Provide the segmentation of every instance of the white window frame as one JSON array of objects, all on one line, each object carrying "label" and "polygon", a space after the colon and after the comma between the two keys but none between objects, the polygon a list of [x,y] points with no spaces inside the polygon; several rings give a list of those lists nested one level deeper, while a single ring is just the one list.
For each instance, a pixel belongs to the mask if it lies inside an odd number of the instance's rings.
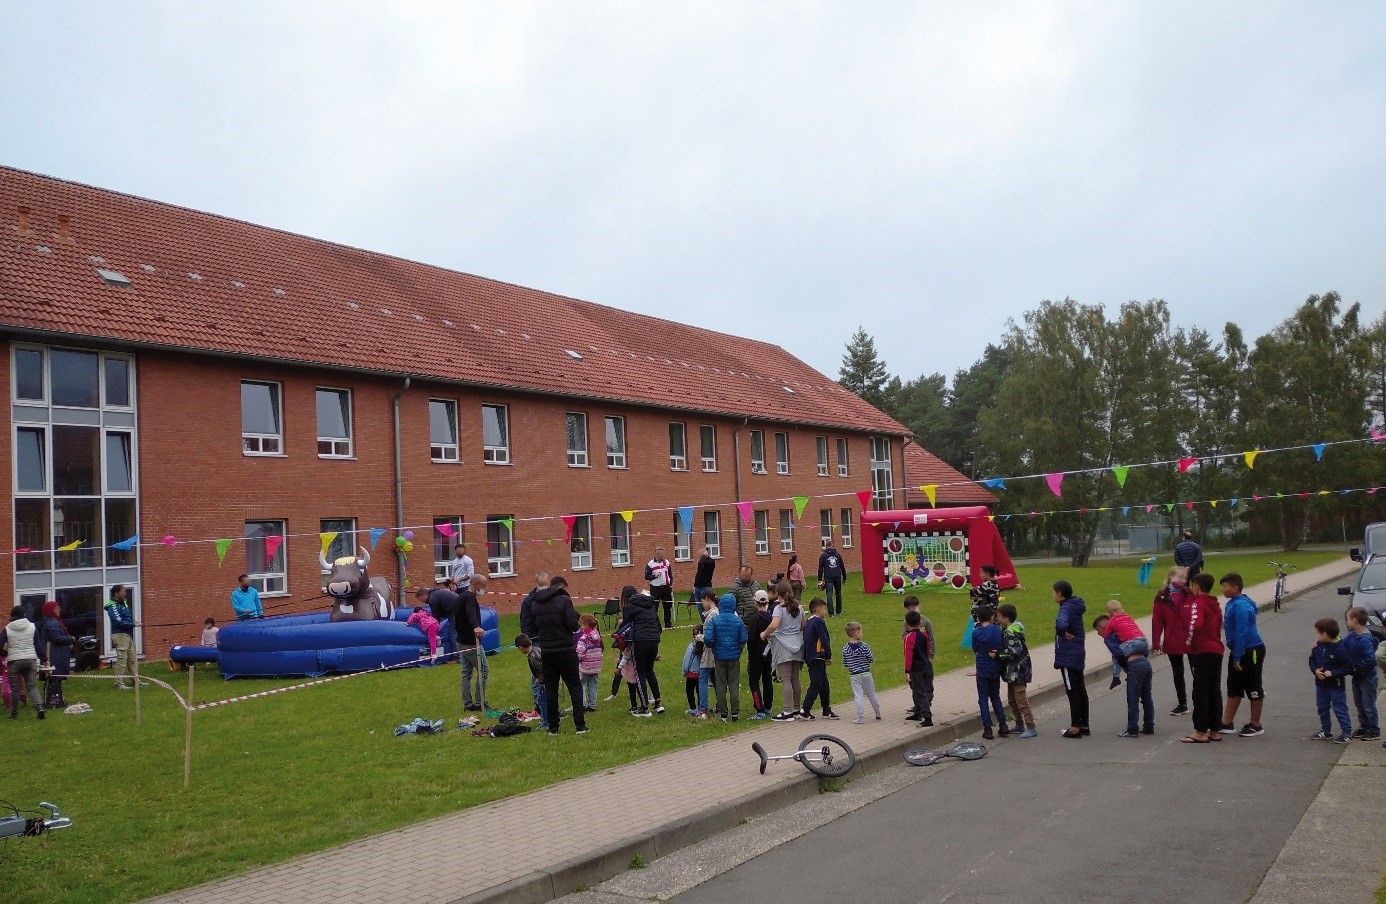
[{"label": "white window frame", "polygon": [[[460,453],[458,407],[457,401],[451,399],[429,398],[429,407],[430,453],[431,460],[436,463],[460,463]],[[433,415],[433,407],[436,403],[443,406],[449,413],[452,431],[453,442],[449,444],[445,443],[436,443],[432,441]]]},{"label": "white window frame", "polygon": [[[702,472],[713,473],[717,471],[717,434],[716,425],[700,424],[700,452]],[[711,447],[712,453],[711,457],[702,454],[702,442],[705,432],[711,439]]]},{"label": "white window frame", "polygon": [[[749,445],[751,474],[767,474],[765,459],[764,432],[760,430],[750,430],[749,435]],[[759,457],[757,457],[757,446],[759,446]]]},{"label": "white window frame", "polygon": [[[275,396],[279,434],[253,433],[246,432],[243,423],[242,436],[242,452],[244,456],[255,457],[285,457],[283,434],[284,429],[283,412],[283,384],[275,381],[251,380],[240,380],[238,385],[243,388],[246,384],[268,386],[273,387]],[[269,450],[265,449],[265,440],[273,440],[275,448]],[[252,442],[256,448],[251,448]]]},{"label": "white window frame", "polygon": [[787,432],[775,431],[775,437],[777,474],[787,476],[790,472],[790,457],[789,436]]},{"label": "white window frame", "polygon": [[[464,517],[460,515],[453,517],[443,517],[433,516],[432,525],[449,524],[453,527],[454,535],[447,540],[443,547],[443,551],[448,557],[441,560],[435,558],[434,565],[435,583],[442,583],[450,579],[451,575],[452,551],[456,543],[464,542],[463,533]],[[439,535],[436,529],[433,533],[433,543]]]},{"label": "white window frame", "polygon": [[[510,435],[508,413],[508,405],[497,403],[482,403],[483,463],[494,465],[510,465]],[[498,423],[502,426],[504,445],[486,445],[485,440],[485,412],[488,408],[497,410]]]},{"label": "white window frame", "polygon": [[[106,410],[127,411],[133,411],[136,393],[135,380],[135,363],[132,356],[107,353],[103,352],[101,356],[100,367],[100,397],[101,407]],[[124,360],[127,364],[127,396],[130,400],[130,404],[122,405],[107,403],[108,384],[106,363],[113,359]]]},{"label": "white window frame", "polygon": [[720,511],[706,511],[704,515],[704,544],[708,549],[708,555],[714,559],[721,559],[720,540]]},{"label": "white window frame", "polygon": [[684,530],[682,520],[676,512],[673,516],[674,552],[674,562],[680,562],[691,561],[691,532]]},{"label": "white window frame", "polygon": [[841,545],[843,549],[853,547],[853,534],[852,511],[845,508],[841,510],[842,522],[839,527],[841,536]]},{"label": "white window frame", "polygon": [[873,436],[870,443],[871,455],[872,499],[874,509],[887,510],[894,504],[893,489],[892,458],[889,437]]},{"label": "white window frame", "polygon": [[[594,569],[592,547],[592,518],[590,514],[577,516],[573,529],[573,539],[570,545],[570,558],[571,570],[576,571],[590,570]],[[578,527],[585,524],[586,530],[586,549],[582,551],[573,550],[572,544],[579,541],[581,532]]]},{"label": "white window frame", "polygon": [[[513,519],[513,515],[507,514],[488,515],[486,521],[487,565],[489,577],[508,577],[514,575],[514,545],[513,528],[505,524],[502,519]],[[497,555],[492,555],[492,545],[491,534],[493,529],[497,532],[496,543]]]},{"label": "white window frame", "polygon": [[[334,539],[334,543],[342,539],[342,534],[350,534],[351,542],[346,547],[350,554],[355,554],[357,550],[356,546],[357,522],[356,518],[322,518],[319,525],[320,533],[323,532],[323,522],[328,521],[337,521],[348,522],[350,525],[350,529],[346,531],[338,531],[338,537]],[[330,568],[326,569],[320,569],[324,576],[330,574]],[[327,560],[330,565],[333,560],[333,556],[328,556]]]},{"label": "white window frame", "polygon": [[820,509],[820,544],[825,547],[831,543],[833,538],[833,528],[832,521],[833,513],[831,509]]},{"label": "white window frame", "polygon": [[[50,381],[48,349],[44,347],[24,344],[14,344],[10,354],[12,403],[20,405],[48,406],[50,397]],[[38,353],[40,358],[41,380],[41,399],[22,399],[17,395],[18,389],[18,383],[17,352],[22,350]]]},{"label": "white window frame", "polygon": [[825,477],[829,475],[829,453],[828,440],[826,436],[816,436],[815,440],[817,464],[817,475],[820,477]]},{"label": "white window frame", "polygon": [[[52,467],[51,424],[25,423],[15,423],[11,430],[12,468],[12,481],[13,495],[20,497],[43,498],[50,498],[53,484],[51,477]],[[17,434],[25,431],[33,432],[39,435],[40,442],[42,490],[21,490],[18,485],[19,460]],[[105,475],[103,462],[102,485],[105,489]]]},{"label": "white window frame", "polygon": [[631,567],[630,530],[630,525],[620,513],[612,513],[609,517],[610,526],[611,564],[613,568]]},{"label": "white window frame", "polygon": [[[608,469],[626,469],[628,466],[627,462],[628,442],[626,419],[622,416],[614,416],[608,415],[604,417],[606,453],[606,461]],[[611,428],[613,424],[619,425],[619,431],[620,447],[619,451],[612,451],[610,440],[611,436]]]},{"label": "white window frame", "polygon": [[[590,468],[589,458],[590,446],[590,435],[588,429],[588,417],[585,412],[565,412],[565,443],[567,447],[567,463],[569,467],[580,468]],[[572,447],[569,423],[576,418],[582,425],[582,446],[580,449]]]},{"label": "white window frame", "polygon": [[[688,471],[687,456],[687,426],[685,422],[669,422],[670,438],[670,467],[672,471]],[[675,453],[674,430],[677,426],[679,433],[679,453]]]},{"label": "white window frame", "polygon": [[755,549],[756,555],[769,555],[769,535],[768,510],[756,509],[753,516],[754,526]]},{"label": "white window frame", "polygon": [[[289,595],[289,585],[287,573],[288,556],[287,551],[288,543],[287,524],[284,519],[256,519],[245,522],[245,536],[250,537],[250,524],[260,524],[277,525],[278,534],[272,532],[268,535],[277,535],[284,538],[272,559],[282,555],[283,571],[273,571],[251,572],[248,557],[246,568],[247,574],[252,586],[256,588],[261,597],[284,597]],[[269,582],[277,578],[283,583],[281,589],[275,590],[268,589]],[[266,562],[267,567],[274,563]]]},{"label": "white window frame", "polygon": [[838,476],[844,478],[849,476],[849,446],[847,438],[838,438],[836,443],[837,451],[837,472]]},{"label": "white window frame", "polygon": [[779,513],[780,551],[784,553],[794,553],[794,511],[790,509],[781,509]]},{"label": "white window frame", "polygon": [[[343,394],[345,398],[345,420],[346,438],[321,436],[321,430],[317,431],[318,457],[322,459],[349,459],[353,457],[354,443],[354,416],[351,389],[340,387],[320,386],[315,388],[315,423],[317,416],[317,394],[325,392]],[[329,443],[331,452],[322,452],[323,443]]]}]

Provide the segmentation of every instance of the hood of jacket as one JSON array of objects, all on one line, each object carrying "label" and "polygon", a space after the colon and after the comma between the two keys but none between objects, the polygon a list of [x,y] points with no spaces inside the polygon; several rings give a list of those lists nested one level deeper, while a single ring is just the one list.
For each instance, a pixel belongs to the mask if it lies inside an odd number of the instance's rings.
[{"label": "hood of jacket", "polygon": [[721,596],[718,601],[718,609],[721,614],[735,614],[736,610],[737,600],[734,594],[730,593],[726,593]]},{"label": "hood of jacket", "polygon": [[569,596],[566,587],[549,587],[535,591],[533,597],[533,603],[538,604],[549,602],[561,596]]}]

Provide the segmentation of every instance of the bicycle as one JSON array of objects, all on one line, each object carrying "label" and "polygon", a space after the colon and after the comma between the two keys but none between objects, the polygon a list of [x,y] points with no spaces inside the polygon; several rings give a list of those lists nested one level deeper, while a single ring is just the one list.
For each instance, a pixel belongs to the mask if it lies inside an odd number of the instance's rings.
[{"label": "bicycle", "polygon": [[17,808],[5,801],[0,801],[0,809],[9,811],[0,813],[0,863],[3,863],[10,838],[27,838],[36,837],[50,831],[70,828],[72,824],[71,819],[61,814],[56,805],[48,802],[39,802],[38,808],[48,811],[48,815],[26,815]]},{"label": "bicycle", "polygon": [[822,734],[815,734],[804,739],[794,754],[770,756],[759,742],[752,743],[752,748],[760,758],[760,773],[765,774],[768,764],[772,760],[792,759],[799,762],[813,774],[826,778],[838,778],[850,771],[855,766],[855,753],[847,743],[833,736]]},{"label": "bicycle", "polygon": [[1284,595],[1287,573],[1286,569],[1293,570],[1297,570],[1296,566],[1285,563],[1281,563],[1272,561],[1266,564],[1276,567],[1276,582],[1274,595],[1273,612],[1280,612]]}]

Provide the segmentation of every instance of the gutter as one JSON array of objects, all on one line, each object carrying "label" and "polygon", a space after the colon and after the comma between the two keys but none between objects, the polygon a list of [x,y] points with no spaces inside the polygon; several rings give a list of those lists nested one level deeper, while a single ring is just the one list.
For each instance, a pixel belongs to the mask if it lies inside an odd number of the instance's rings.
[{"label": "gutter", "polygon": [[[401,450],[400,399],[410,387],[412,381],[410,377],[405,377],[404,382],[399,391],[392,397],[392,423],[394,466],[395,500],[395,525],[404,525],[402,457]],[[396,556],[397,564],[397,600],[403,597],[406,577],[405,572],[405,562],[403,556]]]},{"label": "gutter", "polygon": [[[734,468],[735,490],[735,502],[743,502],[740,449],[740,431],[750,423],[748,417],[743,420],[741,427],[734,428],[733,435]],[[738,552],[738,568],[746,564],[744,552],[744,521],[738,509],[735,518]]]}]

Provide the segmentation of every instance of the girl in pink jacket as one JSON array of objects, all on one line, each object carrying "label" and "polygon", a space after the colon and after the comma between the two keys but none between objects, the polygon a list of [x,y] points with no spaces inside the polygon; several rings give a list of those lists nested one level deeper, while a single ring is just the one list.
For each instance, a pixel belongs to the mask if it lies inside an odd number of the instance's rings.
[{"label": "girl in pink jacket", "polygon": [[596,712],[599,676],[603,666],[604,652],[604,643],[599,631],[596,616],[585,614],[579,617],[581,627],[575,636],[576,651],[579,659],[579,673],[583,689],[583,705],[587,712]]},{"label": "girl in pink jacket", "polygon": [[424,607],[416,607],[405,623],[424,632],[428,639],[431,657],[436,661],[440,623],[435,619],[430,610]]}]

